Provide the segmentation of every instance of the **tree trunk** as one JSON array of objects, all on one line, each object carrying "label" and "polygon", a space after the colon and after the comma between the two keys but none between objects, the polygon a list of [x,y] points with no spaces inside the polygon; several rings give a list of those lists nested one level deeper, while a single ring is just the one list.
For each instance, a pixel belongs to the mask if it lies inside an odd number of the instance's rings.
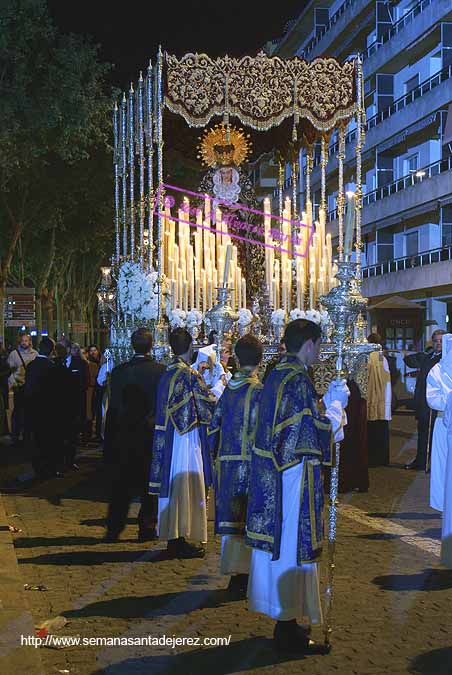
[{"label": "tree trunk", "polygon": [[36,293],[36,299],[35,303],[36,309],[36,327],[38,338],[42,337],[41,336],[42,330],[42,300],[40,295]]},{"label": "tree trunk", "polygon": [[50,290],[47,295],[46,303],[47,321],[47,327],[49,336],[53,336],[55,327],[54,326],[54,305],[53,290]]}]

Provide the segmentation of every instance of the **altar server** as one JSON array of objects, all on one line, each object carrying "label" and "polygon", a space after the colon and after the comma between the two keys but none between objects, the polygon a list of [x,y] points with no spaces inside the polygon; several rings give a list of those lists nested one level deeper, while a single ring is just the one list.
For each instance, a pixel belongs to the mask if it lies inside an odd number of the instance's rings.
[{"label": "altar server", "polygon": [[216,346],[212,344],[198,350],[197,358],[193,366],[202,376],[207,387],[216,398],[219,399],[232,376],[230,372],[225,370],[221,362],[217,360]]},{"label": "altar server", "polygon": [[216,458],[215,465],[216,488],[215,493],[215,533],[223,535],[222,540],[220,572],[232,576],[227,590],[240,594],[246,593],[251,552],[244,541],[251,455],[256,427],[257,412],[260,395],[263,387],[258,378],[257,371],[262,360],[263,350],[261,341],[251,335],[246,335],[237,341],[235,348],[235,355],[239,363],[239,367],[228,384],[216,407],[208,433],[212,454]]},{"label": "altar server", "polygon": [[320,623],[322,619],[317,563],[322,553],[324,492],[322,465],[330,465],[333,439],[342,440],[349,391],[344,381],[332,382],[323,400],[324,414],[307,371],[319,356],[321,334],[320,327],[311,321],[301,319],[288,323],[284,336],[287,352],[266,379],[260,401],[255,442],[252,458],[248,506],[246,542],[253,548],[248,589],[249,608],[254,611],[264,613],[277,621],[274,632],[275,648],[285,651],[307,652],[313,647],[309,639],[310,628],[296,624],[298,619],[307,618],[310,623]]},{"label": "altar server", "polygon": [[427,377],[427,385],[426,396],[428,405],[437,412],[433,433],[431,459],[430,506],[439,511],[443,511],[447,452],[447,430],[443,422],[443,417],[448,397],[452,389],[452,334],[444,334],[442,340],[442,358],[430,371]]},{"label": "altar server", "polygon": [[197,371],[190,367],[192,352],[192,338],[185,329],[176,329],[170,333],[169,342],[175,356],[169,364],[159,384],[155,433],[149,487],[149,493],[159,495],[158,518],[159,538],[168,542],[168,554],[174,558],[203,557],[205,553],[204,547],[187,543],[186,538],[195,542],[207,542],[207,530],[206,491],[213,481],[212,465],[207,442],[207,429],[212,417],[215,401]]}]

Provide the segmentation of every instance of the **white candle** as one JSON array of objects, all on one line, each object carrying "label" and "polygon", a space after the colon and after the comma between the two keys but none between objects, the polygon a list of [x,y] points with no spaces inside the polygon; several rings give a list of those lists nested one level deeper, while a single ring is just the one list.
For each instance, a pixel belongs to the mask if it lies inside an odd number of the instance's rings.
[{"label": "white candle", "polygon": [[195,302],[194,281],[194,271],[195,270],[191,269],[189,279],[189,289],[190,305],[190,309],[194,309],[195,307]]},{"label": "white candle", "polygon": [[182,271],[179,267],[177,273],[177,297],[178,307],[182,309],[183,295],[183,288]]},{"label": "white candle", "polygon": [[310,301],[310,310],[314,309],[314,293],[315,279],[315,275],[311,274],[310,281],[309,295]]},{"label": "white candle", "polygon": [[244,279],[242,279],[242,308],[246,308],[246,280]]},{"label": "white candle", "polygon": [[183,295],[184,311],[188,312],[188,282],[185,280],[183,283]]},{"label": "white candle", "polygon": [[208,304],[209,310],[213,305],[213,283],[211,279],[209,279],[208,282]]},{"label": "white candle", "polygon": [[354,233],[355,217],[355,194],[352,192],[347,192],[347,200],[345,220],[344,229],[344,254],[346,259],[350,257],[352,252],[353,237]]},{"label": "white candle", "polygon": [[199,269],[196,265],[195,267],[196,271],[195,276],[195,308],[199,310],[201,306],[200,301],[200,284]]},{"label": "white candle", "polygon": [[207,295],[207,284],[206,273],[204,269],[202,271],[202,284],[203,304],[203,311],[206,312],[208,308],[207,303],[208,300]]},{"label": "white candle", "polygon": [[229,270],[232,253],[232,248],[231,244],[228,244],[226,248],[226,259],[224,269],[223,282],[223,286],[228,286]]}]

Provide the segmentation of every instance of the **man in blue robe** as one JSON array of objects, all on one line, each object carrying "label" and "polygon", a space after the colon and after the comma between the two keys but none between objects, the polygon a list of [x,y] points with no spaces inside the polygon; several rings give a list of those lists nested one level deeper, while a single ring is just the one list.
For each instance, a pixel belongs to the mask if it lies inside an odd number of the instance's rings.
[{"label": "man in blue robe", "polygon": [[252,458],[248,505],[246,542],[253,548],[248,589],[249,606],[251,610],[266,614],[277,621],[274,633],[274,640],[277,650],[305,652],[311,647],[309,639],[310,628],[297,625],[297,619],[308,618],[309,623],[320,623],[322,619],[317,566],[322,552],[324,495],[322,465],[331,465],[332,442],[343,438],[342,428],[346,421],[345,413],[349,392],[344,381],[331,384],[322,402],[323,413],[307,370],[319,357],[321,328],[311,321],[301,319],[290,322],[286,328],[284,337],[287,353],[269,374],[265,382],[260,401],[255,442]]},{"label": "man in blue robe", "polygon": [[192,356],[192,337],[185,329],[176,329],[170,333],[169,342],[175,356],[169,364],[160,381],[157,397],[157,410],[152,459],[149,482],[149,493],[159,495],[158,518],[159,538],[168,542],[168,555],[179,558],[204,557],[205,547],[187,543],[186,538],[198,542],[207,542],[207,520],[206,497],[207,489],[213,482],[213,469],[207,441],[207,427],[211,421],[215,400],[208,390],[200,375],[189,366]]},{"label": "man in blue robe", "polygon": [[227,590],[240,595],[246,593],[251,551],[245,545],[244,539],[251,455],[256,427],[257,410],[262,387],[257,375],[257,371],[262,359],[263,352],[262,343],[253,335],[246,335],[237,341],[234,352],[239,363],[239,368],[229,381],[217,405],[208,432],[209,442],[213,455],[216,459],[215,466],[216,487],[215,492],[215,533],[222,535],[221,563],[220,568],[222,574],[232,576]]}]

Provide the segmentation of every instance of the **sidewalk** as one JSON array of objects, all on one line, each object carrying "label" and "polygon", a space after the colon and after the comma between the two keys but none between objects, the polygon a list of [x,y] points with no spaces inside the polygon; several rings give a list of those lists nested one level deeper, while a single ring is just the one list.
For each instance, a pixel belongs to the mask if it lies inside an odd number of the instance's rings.
[{"label": "sidewalk", "polygon": [[[44,670],[39,650],[32,647],[18,646],[18,635],[28,636],[35,634],[33,618],[27,604],[24,584],[17,560],[12,535],[9,529],[9,524],[4,508],[3,501],[0,494],[0,672],[5,674],[20,673],[25,672],[29,675],[44,675]],[[10,523],[15,523],[13,518]]]}]

